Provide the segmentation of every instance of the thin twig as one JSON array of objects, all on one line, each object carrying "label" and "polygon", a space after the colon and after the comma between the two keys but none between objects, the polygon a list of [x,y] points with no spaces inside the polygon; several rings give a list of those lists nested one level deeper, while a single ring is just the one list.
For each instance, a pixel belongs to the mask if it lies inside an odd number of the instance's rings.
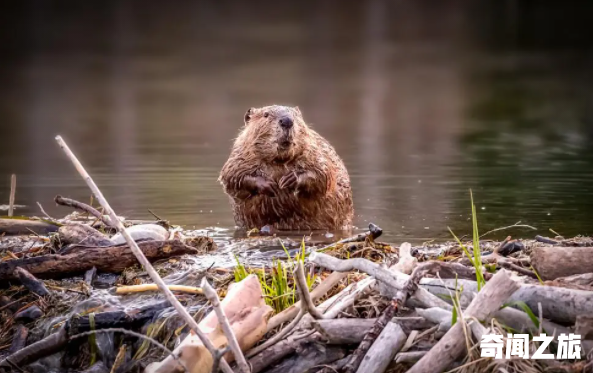
[{"label": "thin twig", "polygon": [[203,277],[201,286],[203,293],[210,302],[216,314],[219,323],[227,339],[230,348],[234,356],[240,371],[245,373],[249,373],[250,369],[233,330],[227,317],[222,307],[218,296],[216,292],[209,283],[205,277]]},{"label": "thin twig", "polygon": [[[67,156],[72,162],[89,187],[111,219],[110,219],[125,239],[133,253],[151,278],[158,286],[166,298],[176,310],[182,318],[201,340],[204,345],[214,358],[216,352],[216,348],[208,338],[201,330],[196,322],[185,308],[177,299],[167,286],[140,249],[137,244],[123,225],[95,183],[61,137],[57,135],[56,140]],[[220,364],[224,373],[234,373],[224,358],[222,358]]]},{"label": "thin twig", "polygon": [[60,224],[59,223],[59,222],[48,214],[44,209],[40,203],[41,202],[36,202],[38,206],[39,207],[41,212],[52,222]]},{"label": "thin twig", "polygon": [[159,221],[163,221],[163,219],[159,217],[159,216],[149,209],[148,208],[148,212],[152,215]]},{"label": "thin twig", "polygon": [[491,230],[479,236],[481,238],[491,233],[503,230],[514,228],[527,228],[532,230],[536,230],[538,229],[530,225],[520,224],[521,223],[520,221],[510,226],[502,227]]},{"label": "thin twig", "polygon": [[16,188],[16,175],[12,173],[11,178],[11,185],[9,201],[9,205],[8,216],[11,217],[13,216]]}]

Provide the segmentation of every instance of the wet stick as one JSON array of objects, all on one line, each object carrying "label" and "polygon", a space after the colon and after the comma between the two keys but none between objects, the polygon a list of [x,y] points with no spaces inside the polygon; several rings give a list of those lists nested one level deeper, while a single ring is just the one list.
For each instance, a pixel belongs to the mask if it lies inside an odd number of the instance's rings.
[{"label": "wet stick", "polygon": [[[177,299],[161,278],[122,224],[103,195],[89,175],[61,137],[57,135],[56,140],[67,156],[72,162],[79,173],[85,181],[101,205],[110,217],[110,219],[125,239],[133,253],[144,268],[150,277],[163,293],[165,297],[171,304],[191,329],[199,338],[214,358],[216,355],[216,349],[212,343],[208,338],[200,329],[197,323],[194,319],[184,307]],[[224,358],[221,358],[220,366],[224,373],[234,373]]]},{"label": "wet stick", "polygon": [[9,205],[8,216],[11,217],[13,216],[16,188],[16,175],[12,173],[11,178],[11,187],[9,201]]}]

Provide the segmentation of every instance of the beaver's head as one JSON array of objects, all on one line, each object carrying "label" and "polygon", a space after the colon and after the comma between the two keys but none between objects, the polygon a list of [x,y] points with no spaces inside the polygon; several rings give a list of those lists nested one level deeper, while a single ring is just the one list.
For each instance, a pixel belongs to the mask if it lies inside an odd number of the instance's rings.
[{"label": "beaver's head", "polygon": [[260,108],[250,108],[245,114],[244,118],[246,126],[241,134],[243,145],[253,146],[256,153],[263,159],[276,162],[285,162],[293,159],[303,152],[307,134],[307,127],[304,121],[301,113],[298,107],[291,107],[274,105]]}]

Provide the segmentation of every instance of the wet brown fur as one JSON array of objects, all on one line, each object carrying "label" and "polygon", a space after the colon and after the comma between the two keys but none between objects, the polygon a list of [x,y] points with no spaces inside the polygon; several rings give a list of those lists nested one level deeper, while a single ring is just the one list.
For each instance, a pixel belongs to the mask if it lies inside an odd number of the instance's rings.
[{"label": "wet brown fur", "polygon": [[[256,109],[252,108],[245,115],[245,126],[235,141],[229,158],[222,169],[219,179],[232,204],[236,224],[244,229],[260,228],[266,225],[282,230],[346,229],[351,226],[353,215],[353,206],[352,195],[348,173],[341,159],[329,142],[308,126],[304,121],[299,108],[274,105]],[[279,124],[280,118],[290,118],[293,123],[292,128],[286,129]]]}]

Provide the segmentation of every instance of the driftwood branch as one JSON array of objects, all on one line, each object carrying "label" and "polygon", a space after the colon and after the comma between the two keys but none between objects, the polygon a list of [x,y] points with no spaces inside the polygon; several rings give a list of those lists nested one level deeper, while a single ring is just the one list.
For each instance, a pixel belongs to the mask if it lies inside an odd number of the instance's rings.
[{"label": "driftwood branch", "polygon": [[102,221],[106,226],[110,227],[117,228],[116,224],[112,224],[110,218],[105,216],[100,212],[91,206],[81,202],[69,198],[65,198],[58,194],[54,199],[55,203],[62,206],[72,207],[79,210],[83,211],[89,214]]},{"label": "driftwood branch", "polygon": [[[461,355],[466,347],[465,343],[464,320],[459,320],[434,347],[408,371],[408,373],[441,372],[444,370]],[[486,319],[499,308],[508,298],[512,294],[519,288],[519,284],[512,280],[505,270],[501,270],[494,276],[478,294],[463,314],[464,318],[482,320]]]},{"label": "driftwood branch", "polygon": [[[359,258],[353,259],[343,260],[324,254],[318,252],[314,252],[310,254],[309,260],[320,266],[341,272],[346,272],[354,270],[360,270],[374,277],[378,280],[386,284],[395,289],[400,290],[404,288],[406,282],[410,276],[396,271],[391,271],[376,264],[368,260]],[[424,307],[439,307],[451,310],[451,306],[442,300],[420,287],[411,298],[412,298]]]},{"label": "driftwood branch", "polygon": [[246,361],[232,328],[226,315],[221,306],[220,301],[216,292],[208,282],[206,278],[204,277],[201,284],[204,294],[211,304],[216,314],[219,323],[224,333],[239,368],[242,373],[249,373],[250,369]]},{"label": "driftwood branch", "polygon": [[[81,164],[60,136],[56,136],[56,140],[65,153],[72,162],[89,187],[97,198],[101,205],[108,214],[119,232],[123,235],[135,256],[151,278],[158,286],[163,293],[165,297],[172,305],[194,333],[198,336],[210,353],[214,356],[216,349],[212,343],[208,338],[200,329],[196,321],[168,288],[136,243],[129,234],[99,189]],[[232,373],[232,370],[224,358],[222,358],[220,364],[222,370],[226,373]]]}]

